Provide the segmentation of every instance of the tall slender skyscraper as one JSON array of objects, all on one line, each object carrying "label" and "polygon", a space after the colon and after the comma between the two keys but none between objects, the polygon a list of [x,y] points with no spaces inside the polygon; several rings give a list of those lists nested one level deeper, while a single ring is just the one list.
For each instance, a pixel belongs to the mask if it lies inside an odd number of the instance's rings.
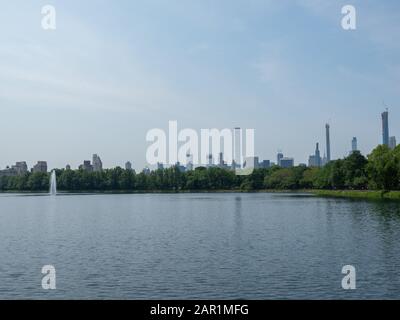
[{"label": "tall slender skyscraper", "polygon": [[280,166],[281,166],[281,160],[284,156],[282,152],[279,151],[277,155],[277,165]]},{"label": "tall slender skyscraper", "polygon": [[315,151],[316,163],[319,168],[321,165],[321,160],[319,148],[319,143],[316,143],[316,149]]},{"label": "tall slender skyscraper", "polygon": [[352,145],[352,152],[354,152],[358,150],[357,142],[357,138],[355,137],[353,137],[351,145]]},{"label": "tall slender skyscraper", "polygon": [[242,137],[242,129],[239,127],[235,127],[234,130],[234,135],[233,148],[234,146],[233,155],[233,159],[237,168],[239,169],[242,168],[243,163],[242,154],[242,148],[243,144]]},{"label": "tall slender skyscraper", "polygon": [[326,149],[327,155],[326,153],[327,161],[328,162],[332,161],[331,160],[330,143],[330,125],[328,124],[326,124]]},{"label": "tall slender skyscraper", "polygon": [[224,159],[223,154],[221,151],[219,154],[219,163],[218,163],[221,168],[224,164]]},{"label": "tall slender skyscraper", "polygon": [[382,144],[385,145],[389,146],[389,131],[388,114],[388,110],[387,110],[381,114],[382,118],[382,135],[383,139]]}]

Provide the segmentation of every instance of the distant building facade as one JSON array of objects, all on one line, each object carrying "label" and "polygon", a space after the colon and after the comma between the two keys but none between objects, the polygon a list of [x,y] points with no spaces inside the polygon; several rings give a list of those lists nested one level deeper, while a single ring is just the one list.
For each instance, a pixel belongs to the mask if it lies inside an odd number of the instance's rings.
[{"label": "distant building facade", "polygon": [[388,146],[389,146],[389,125],[388,114],[388,110],[387,110],[381,114],[382,118],[382,144]]},{"label": "distant building facade", "polygon": [[234,146],[233,155],[233,160],[232,167],[231,167],[233,170],[242,168],[243,164],[242,151],[242,130],[239,126],[234,128],[233,143],[233,148]]},{"label": "distant building facade", "polygon": [[[186,170],[188,171],[192,171],[194,169],[193,160],[193,155],[189,153],[186,156]],[[223,156],[221,152],[222,158]]]},{"label": "distant building facade", "polygon": [[351,145],[352,146],[351,151],[354,152],[358,150],[358,145],[357,138],[355,137],[353,137]]},{"label": "distant building facade", "polygon": [[397,143],[396,142],[396,138],[395,136],[391,136],[389,139],[389,148],[392,149],[396,148]]},{"label": "distant building facade", "polygon": [[92,161],[93,171],[98,172],[103,170],[103,166],[102,162],[100,158],[97,154],[93,154]]},{"label": "distant building facade", "polygon": [[292,158],[286,157],[284,157],[280,159],[280,167],[285,168],[289,168],[294,167],[294,159]]},{"label": "distant building facade", "polygon": [[0,176],[14,176],[23,175],[27,173],[28,171],[28,167],[25,161],[20,161],[22,162],[15,162],[17,163],[10,168],[8,165],[5,170],[0,170]]},{"label": "distant building facade", "polygon": [[218,163],[219,167],[223,167],[224,165],[224,161],[223,154],[221,151],[219,154],[219,159]]},{"label": "distant building facade", "polygon": [[1,170],[0,171],[0,176],[16,176],[17,174],[16,170],[7,166],[5,169]]},{"label": "distant building facade", "polygon": [[35,172],[47,173],[47,162],[45,161],[38,161],[36,165],[33,166],[32,171],[32,172],[37,173]]},{"label": "distant building facade", "polygon": [[194,168],[194,166],[192,162],[188,162],[190,163],[187,163],[186,167],[186,171],[192,171]]},{"label": "distant building facade", "polygon": [[16,162],[16,164],[11,168],[15,170],[17,175],[23,175],[27,173],[28,171],[28,167],[25,161],[21,161],[23,162]]},{"label": "distant building facade", "polygon": [[142,170],[143,174],[148,175],[152,172],[151,171],[148,167],[146,167]]},{"label": "distant building facade", "polygon": [[324,166],[329,162],[328,159],[325,154],[324,155],[321,159],[321,164],[319,165]]},{"label": "distant building facade", "polygon": [[324,164],[325,164],[331,161],[331,157],[330,142],[330,125],[328,124],[326,124],[326,156],[326,160],[324,156]]},{"label": "distant building facade", "polygon": [[319,143],[316,143],[316,149],[314,155],[310,155],[308,163],[309,167],[320,167],[321,165],[321,160],[319,148]]},{"label": "distant building facade", "polygon": [[255,169],[259,167],[259,158],[257,157],[246,157],[245,160],[244,164],[244,168],[251,168]]},{"label": "distant building facade", "polygon": [[277,165],[280,166],[281,165],[280,162],[283,157],[284,157],[283,153],[279,152],[278,151],[277,158]]},{"label": "distant building facade", "polygon": [[262,168],[266,169],[271,167],[271,164],[270,160],[262,160],[264,161],[260,162],[259,167]]},{"label": "distant building facade", "polygon": [[158,162],[157,165],[157,169],[159,170],[163,170],[164,168],[164,167],[163,163]]},{"label": "distant building facade", "polygon": [[207,167],[212,167],[214,166],[213,162],[213,158],[212,154],[209,154],[207,159],[208,159]]},{"label": "distant building facade", "polygon": [[[277,157],[277,165],[283,168],[289,168],[294,166],[294,159],[289,157],[284,157],[284,155],[282,152],[278,152]],[[272,163],[269,161],[268,160],[269,166],[275,165]]]},{"label": "distant building facade", "polygon": [[185,166],[181,165],[180,161],[179,163],[178,161],[175,165],[176,168],[181,172],[185,172],[186,170]]},{"label": "distant building facade", "polygon": [[132,163],[129,161],[128,160],[125,164],[125,170],[132,171]]},{"label": "distant building facade", "polygon": [[90,160],[84,160],[83,164],[79,166],[79,169],[82,170],[89,172],[92,172],[93,171],[93,167]]},{"label": "distant building facade", "polygon": [[235,160],[232,160],[232,162],[230,168],[231,170],[235,170],[240,168],[240,166],[236,164]]}]

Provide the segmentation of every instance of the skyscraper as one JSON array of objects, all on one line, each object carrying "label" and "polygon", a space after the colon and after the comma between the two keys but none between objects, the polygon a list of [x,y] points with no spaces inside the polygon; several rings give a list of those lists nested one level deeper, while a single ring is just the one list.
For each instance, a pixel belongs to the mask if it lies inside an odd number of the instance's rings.
[{"label": "skyscraper", "polygon": [[100,158],[97,154],[94,154],[92,159],[93,167],[93,171],[102,171],[103,167],[102,169],[102,162]]},{"label": "skyscraper", "polygon": [[270,168],[271,165],[270,160],[264,160],[260,163],[260,167],[263,168]]},{"label": "skyscraper", "polygon": [[84,160],[83,164],[79,166],[79,170],[83,170],[88,172],[92,172],[93,170],[93,166],[90,161],[91,160]]},{"label": "skyscraper", "polygon": [[321,160],[319,148],[319,143],[316,143],[316,149],[315,151],[316,163],[319,168],[321,165]]},{"label": "skyscraper", "polygon": [[281,160],[284,156],[282,152],[278,152],[277,157],[277,165],[280,166],[281,166]]},{"label": "skyscraper", "polygon": [[395,136],[391,136],[389,139],[389,148],[392,149],[396,148],[397,143],[396,142],[396,138]]},{"label": "skyscraper", "polygon": [[208,162],[207,167],[212,167],[213,165],[213,159],[212,154],[209,154],[208,157]]},{"label": "skyscraper", "polygon": [[319,149],[319,143],[316,143],[316,147],[315,154],[310,156],[309,159],[308,163],[309,167],[320,167],[322,163]]},{"label": "skyscraper", "polygon": [[223,154],[221,151],[219,154],[219,161],[218,165],[221,167],[225,166],[224,165]]},{"label": "skyscraper", "polygon": [[389,146],[389,131],[388,114],[388,110],[387,110],[381,114],[382,118],[382,137],[383,139],[382,144],[385,145]]},{"label": "skyscraper", "polygon": [[325,166],[328,162],[325,152],[323,156],[321,159],[321,166]]},{"label": "skyscraper", "polygon": [[186,156],[186,170],[188,171],[192,171],[194,166],[193,165],[193,155],[189,153],[187,153]]},{"label": "skyscraper", "polygon": [[239,169],[241,168],[243,164],[242,151],[242,147],[243,143],[242,138],[242,129],[239,127],[235,127],[234,130],[234,135],[233,148],[234,146],[233,155],[233,159],[235,163],[235,167]]},{"label": "skyscraper", "polygon": [[328,124],[326,124],[326,153],[327,151],[326,158],[326,162],[330,162],[331,160],[330,143],[330,125]]},{"label": "skyscraper", "polygon": [[280,166],[283,168],[290,168],[294,166],[294,159],[292,158],[286,157],[284,157],[280,159]]},{"label": "skyscraper", "polygon": [[351,145],[352,145],[352,147],[351,151],[353,152],[358,150],[357,143],[357,138],[355,137],[353,137]]},{"label": "skyscraper", "polygon": [[125,164],[125,170],[131,171],[132,169],[132,163],[129,161],[128,160]]},{"label": "skyscraper", "polygon": [[45,161],[38,161],[36,165],[34,165],[33,169],[32,167],[32,172],[39,172],[46,173],[47,171],[47,162]]},{"label": "skyscraper", "polygon": [[254,169],[259,167],[259,158],[257,157],[246,157],[244,163],[244,168],[250,168]]}]

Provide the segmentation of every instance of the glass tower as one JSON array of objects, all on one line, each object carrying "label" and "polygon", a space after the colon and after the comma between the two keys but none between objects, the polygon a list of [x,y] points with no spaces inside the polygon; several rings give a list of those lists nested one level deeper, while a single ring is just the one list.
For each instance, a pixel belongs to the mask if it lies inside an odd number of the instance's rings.
[{"label": "glass tower", "polygon": [[388,110],[386,110],[386,111],[382,113],[382,137],[383,139],[382,144],[389,146],[389,131],[388,114]]}]

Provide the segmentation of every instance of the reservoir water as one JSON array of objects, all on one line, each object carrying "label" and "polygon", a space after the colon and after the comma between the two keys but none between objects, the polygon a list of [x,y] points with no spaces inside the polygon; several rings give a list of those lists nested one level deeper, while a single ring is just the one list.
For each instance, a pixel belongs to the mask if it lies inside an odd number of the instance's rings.
[{"label": "reservoir water", "polygon": [[[205,193],[201,194],[126,194],[64,195],[0,194],[0,299],[64,299],[68,298],[87,299],[121,298],[126,299],[341,299],[368,298],[400,299],[400,204],[395,202],[374,202],[319,198],[304,194],[266,194]],[[56,290],[44,290],[41,285],[43,265],[53,265],[56,270]],[[343,290],[341,284],[343,276],[342,267],[346,265],[353,265],[356,269],[356,290]]]}]

